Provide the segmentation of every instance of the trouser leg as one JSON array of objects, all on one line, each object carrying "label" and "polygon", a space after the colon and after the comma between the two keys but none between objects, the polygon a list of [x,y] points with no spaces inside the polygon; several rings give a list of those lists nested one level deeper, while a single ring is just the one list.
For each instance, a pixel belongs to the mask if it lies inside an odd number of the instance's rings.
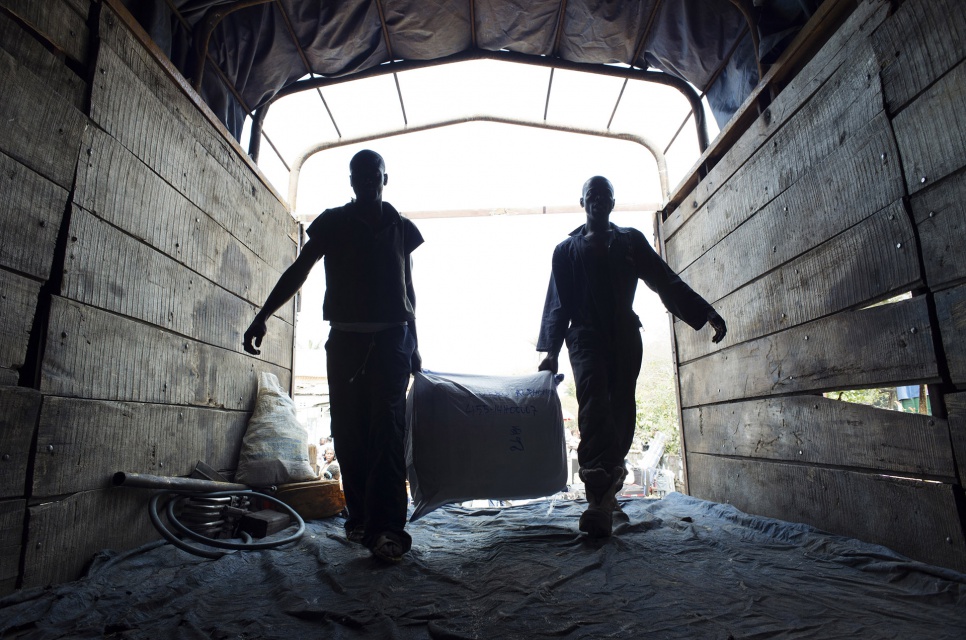
[{"label": "trouser leg", "polygon": [[616,498],[626,474],[624,461],[632,442],[636,424],[636,410],[635,391],[642,355],[640,333],[635,331],[619,342],[619,348],[613,351],[582,349],[571,349],[571,364],[574,372],[578,403],[578,424],[581,436],[578,452],[580,476],[584,482],[589,508],[581,515],[579,529],[592,537],[605,537],[610,535],[613,521],[613,512],[618,509]]},{"label": "trouser leg", "polygon": [[622,345],[615,355],[614,369],[615,373],[612,377],[612,408],[616,437],[617,459],[622,467],[631,447],[636,430],[637,414],[636,394],[637,380],[640,372],[642,359],[642,341],[640,331],[636,330],[624,337],[620,344]]},{"label": "trouser leg", "polygon": [[404,444],[405,428],[405,396],[411,372],[411,360],[416,341],[407,327],[402,326],[374,334],[374,347],[366,373],[369,392],[369,472],[366,483],[366,533],[363,543],[371,547],[381,533],[393,533],[406,551],[411,547],[411,538],[404,530],[408,505],[405,483],[406,473]]},{"label": "trouser leg", "polygon": [[636,423],[636,384],[641,365],[642,351],[640,331],[633,331],[624,336],[616,350],[573,348],[570,353],[578,404],[578,424],[581,439],[578,448],[578,461],[581,468],[600,468],[609,470],[622,465],[633,441]]},{"label": "trouser leg", "polygon": [[372,335],[337,330],[333,329],[325,346],[327,354],[327,370],[330,400],[331,431],[337,459],[339,460],[348,515],[346,531],[365,526],[366,516],[366,488],[369,471],[369,460],[367,454],[369,435],[369,418],[368,395],[360,379],[360,374],[366,362]]}]

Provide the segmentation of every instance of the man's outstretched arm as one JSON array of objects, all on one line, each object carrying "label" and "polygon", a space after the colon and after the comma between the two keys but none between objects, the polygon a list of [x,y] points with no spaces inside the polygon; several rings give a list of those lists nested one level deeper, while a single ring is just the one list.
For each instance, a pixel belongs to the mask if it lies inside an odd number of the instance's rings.
[{"label": "man's outstretched arm", "polygon": [[258,312],[244,335],[244,348],[246,352],[256,355],[260,354],[259,348],[267,330],[267,320],[273,314],[297,293],[306,280],[310,271],[320,257],[310,238],[295,261],[281,276],[266,300],[261,310]]}]

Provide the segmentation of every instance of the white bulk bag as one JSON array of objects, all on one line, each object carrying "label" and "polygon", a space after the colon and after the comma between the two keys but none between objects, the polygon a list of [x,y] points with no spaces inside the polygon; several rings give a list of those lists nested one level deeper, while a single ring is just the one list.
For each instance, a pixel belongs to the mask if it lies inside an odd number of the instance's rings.
[{"label": "white bulk bag", "polygon": [[547,372],[505,377],[417,372],[407,400],[407,433],[406,450],[409,482],[415,508],[411,522],[445,504],[480,499],[503,500],[537,498],[552,495],[566,488],[568,475],[562,412],[553,374]]},{"label": "white bulk bag", "polygon": [[268,372],[260,372],[258,378],[258,387],[254,410],[246,429],[241,448],[235,481],[255,487],[261,487],[314,480],[317,476],[308,461],[308,434],[306,428],[297,420],[295,403],[281,386],[277,376]]}]

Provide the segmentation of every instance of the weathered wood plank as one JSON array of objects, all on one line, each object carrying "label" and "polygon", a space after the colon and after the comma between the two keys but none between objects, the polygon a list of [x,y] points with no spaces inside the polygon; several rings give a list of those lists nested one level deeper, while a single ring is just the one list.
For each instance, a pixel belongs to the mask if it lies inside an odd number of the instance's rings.
[{"label": "weathered wood plank", "polygon": [[898,382],[939,382],[938,371],[925,299],[921,297],[857,311],[844,312],[729,348],[679,367],[682,408],[733,400],[839,389],[879,387]]},{"label": "weathered wood plank", "polygon": [[908,0],[900,5],[896,11],[871,37],[882,70],[881,74],[886,104],[891,114],[896,112],[947,71],[966,58],[966,15],[961,0]]},{"label": "weathered wood plank", "polygon": [[233,472],[236,467],[241,444],[250,414],[246,412],[151,404],[128,403],[49,397],[45,399],[40,419],[33,487],[33,497],[53,496],[87,490],[110,488],[113,474],[119,471],[167,476],[188,476],[200,460],[222,472]]},{"label": "weathered wood plank", "polygon": [[689,456],[691,494],[699,498],[731,504],[748,513],[808,524],[827,531],[882,545],[916,560],[960,570],[966,570],[966,542],[958,519],[953,488],[950,484],[925,482],[892,478],[881,475],[790,464],[723,458],[694,453]]},{"label": "weathered wood plank", "polygon": [[24,364],[31,328],[38,302],[38,296],[41,287],[40,283],[0,269],[0,385],[18,385],[20,367]]},{"label": "weathered wood plank", "polygon": [[41,394],[36,390],[19,387],[1,386],[0,391],[0,498],[23,497],[31,445],[41,406]]},{"label": "weathered wood plank", "polygon": [[[256,312],[255,306],[161,253],[79,208],[72,214],[62,295],[71,299],[137,319],[207,344],[242,353],[243,336]],[[263,344],[261,359],[286,368],[291,368],[294,327],[273,316],[268,323],[270,339]]]},{"label": "weathered wood plank", "polygon": [[[896,159],[896,147],[888,120],[883,112],[873,62],[866,58],[843,68],[841,85],[837,76],[737,172],[692,219],[685,232],[678,233],[667,240],[669,264],[680,271],[763,208],[775,208],[801,212],[803,199],[814,207],[834,207],[834,215],[843,215],[842,210],[856,206],[854,201],[836,192],[845,187],[849,196],[859,191],[876,199],[880,204],[864,208],[865,213],[874,211],[902,195],[900,166]],[[846,188],[843,178],[861,182]],[[833,95],[826,95],[825,88],[837,90]],[[809,196],[815,188],[820,188],[819,194]],[[824,183],[831,178],[836,186]],[[837,172],[830,172],[831,166],[837,166]],[[838,171],[849,172],[839,176]]]},{"label": "weathered wood plank", "polygon": [[934,291],[966,277],[966,254],[963,250],[963,240],[966,236],[966,171],[961,171],[917,193],[909,200],[919,231],[926,281]]},{"label": "weathered wood plank", "polygon": [[289,387],[290,371],[257,359],[187,339],[151,326],[55,296],[52,303],[44,362],[42,368],[41,390],[46,394],[96,399],[212,407],[248,411],[253,407],[258,372],[267,371],[277,375],[283,388]]},{"label": "weathered wood plank", "polygon": [[0,218],[0,265],[42,279],[48,278],[60,224],[66,207],[68,192],[5,154],[0,153],[0,190],[3,194],[3,214]]},{"label": "weathered wood plank", "polygon": [[[174,115],[111,48],[101,46],[92,91],[91,117],[111,135],[241,242],[278,271],[284,270],[293,261],[296,248],[293,238],[297,225],[290,215],[286,221],[279,217],[278,211],[259,207],[256,199],[261,188],[252,175],[247,181],[232,175],[218,162],[211,159],[210,154],[185,125],[186,111]],[[195,108],[189,103],[182,105],[185,110]]]},{"label": "weathered wood plank", "polygon": [[[665,223],[665,237],[669,239],[723,186],[746,164],[768,150],[763,148],[766,144],[781,151],[792,148],[801,153],[804,166],[808,166],[842,142],[838,139],[866,123],[871,115],[882,109],[873,51],[867,41],[868,35],[886,18],[889,3],[875,0],[861,3],[847,21],[775,98],[769,106],[742,135],[686,197],[680,198],[679,207]],[[806,131],[810,139],[803,144],[801,137]],[[829,122],[841,121],[832,126]]]},{"label": "weathered wood plank", "polygon": [[63,60],[46,48],[5,13],[0,12],[0,46],[16,60],[19,64],[28,69],[42,81],[62,96],[77,109],[83,109],[86,90],[86,82],[64,64]]},{"label": "weathered wood plank", "polygon": [[[128,150],[108,135],[92,127],[85,137],[85,150],[79,163],[74,201],[97,216],[150,245],[196,272],[254,304],[261,306],[282,272],[273,268],[138,159]],[[286,304],[275,314],[290,324],[294,321],[294,304]],[[290,261],[294,259],[294,249]]]},{"label": "weathered wood plank", "polygon": [[188,82],[151,40],[119,0],[108,0],[101,14],[100,33],[102,43],[118,52],[135,73],[183,123],[191,133],[226,170],[244,179],[260,181],[255,198],[266,208],[276,211],[281,220],[286,221],[284,201],[258,167],[226,129],[223,123],[193,89]]},{"label": "weathered wood plank", "polygon": [[951,394],[946,394],[945,399],[948,415],[948,421],[953,452],[959,473],[958,479],[960,486],[966,486],[966,392]]},{"label": "weathered wood plank", "polygon": [[[683,322],[674,322],[680,362],[685,362],[739,343],[805,323],[897,293],[908,291],[921,282],[918,254],[915,248],[915,231],[901,201],[897,200],[890,206],[812,250],[717,301],[714,308],[728,321],[729,330],[725,339],[717,345],[710,340],[711,330],[696,332]],[[699,292],[711,287],[715,291],[744,280],[748,271],[739,265],[768,260],[769,256],[784,252],[777,243],[771,252],[759,239],[747,238],[744,245],[764,249],[760,258],[741,251],[740,244],[727,243],[737,255],[723,258],[722,272],[709,274],[696,282],[693,276],[684,276]],[[811,227],[792,223],[786,234],[792,244],[812,228],[820,238],[827,235],[821,220]],[[780,242],[777,229],[771,239]],[[724,265],[734,265],[738,275]],[[716,278],[718,286],[706,278]]]},{"label": "weathered wood plank", "polygon": [[884,115],[879,115],[843,147],[735,229],[714,246],[691,247],[693,230],[676,236],[679,251],[669,252],[669,265],[674,256],[704,254],[679,273],[710,301],[714,301],[765,273],[810,250],[903,197],[902,175],[890,126]]},{"label": "weathered wood plank", "polygon": [[[853,14],[861,14],[864,18],[858,24],[875,18],[887,0],[867,0],[857,3],[845,0],[829,0],[822,3],[806,24],[789,44],[779,58],[768,69],[758,84],[745,99],[737,112],[721,130],[712,143],[693,164],[686,177],[679,183],[670,196],[671,211],[683,203],[692,203],[696,209],[748,158],[755,148],[746,149],[744,154],[738,155],[739,139],[756,125],[762,102],[767,100],[773,104],[782,90],[793,92],[802,91],[807,97],[826,80],[829,72],[822,72],[823,68],[838,68],[833,60],[844,45],[854,41],[845,34],[855,33],[856,26],[843,27]],[[732,149],[736,150],[733,166],[710,185],[710,189],[701,195],[698,191],[702,168],[710,172]],[[782,110],[788,113],[794,112],[796,105],[789,103],[789,108]],[[814,71],[815,82],[808,85]]]},{"label": "weathered wood plank", "polygon": [[966,61],[963,61],[943,76],[897,115],[892,122],[905,172],[908,192],[912,194],[950,174],[966,166]]},{"label": "weathered wood plank", "polygon": [[129,549],[160,537],[150,522],[147,505],[152,492],[137,489],[113,488],[113,489],[78,493],[58,501],[31,506],[29,510],[28,535],[23,582],[23,588],[44,586],[78,579],[95,554],[104,549]]},{"label": "weathered wood plank", "polygon": [[62,0],[47,0],[40,2],[33,0],[0,0],[0,5],[30,25],[54,47],[76,61],[86,63],[88,55],[89,31],[84,18],[77,12],[75,7]]},{"label": "weathered wood plank", "polygon": [[0,91],[0,120],[4,125],[0,130],[0,150],[40,174],[66,189],[72,185],[81,135],[86,125],[86,117],[65,99],[4,51],[0,49],[0,87],[17,87],[17,91]]},{"label": "weathered wood plank", "polygon": [[0,596],[12,593],[15,589],[17,579],[19,575],[19,569],[26,504],[26,500],[11,500],[7,501],[0,501]]},{"label": "weathered wood plank", "polygon": [[956,483],[955,467],[949,445],[949,426],[945,420],[928,416],[880,409],[813,396],[796,396],[684,409],[683,424],[688,452],[823,465],[912,475]]},{"label": "weathered wood plank", "polygon": [[950,374],[953,384],[960,385],[966,382],[966,284],[944,291],[935,294],[936,305],[940,332]]}]

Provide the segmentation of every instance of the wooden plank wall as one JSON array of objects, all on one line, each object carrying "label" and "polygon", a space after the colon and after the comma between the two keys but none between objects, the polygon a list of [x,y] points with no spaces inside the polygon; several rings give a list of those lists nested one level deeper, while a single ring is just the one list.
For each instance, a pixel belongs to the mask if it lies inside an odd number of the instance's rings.
[{"label": "wooden plank wall", "polygon": [[[730,503],[747,512],[799,522],[884,545],[917,559],[966,571],[962,505],[966,448],[963,392],[966,387],[966,152],[966,16],[958,0],[863,0],[699,183],[674,197],[662,230],[668,262],[728,320],[729,332],[722,344],[711,344],[709,327],[697,333],[678,321],[674,327],[689,492],[698,497]],[[824,399],[822,391],[908,385],[930,384],[936,416],[920,416]],[[910,290],[912,299],[873,306]]]},{"label": "wooden plank wall", "polygon": [[199,460],[231,473],[253,402],[257,371],[272,371],[287,386],[291,379],[294,305],[288,305],[269,321],[273,339],[257,360],[242,352],[242,335],[255,310],[296,253],[297,225],[234,144],[171,78],[123,15],[109,4],[75,0],[52,0],[41,9],[28,0],[0,0],[0,84],[18,89],[0,93],[0,116],[7,125],[0,135],[0,409],[0,592],[75,579],[99,549],[132,547],[156,536],[147,516],[147,492],[109,487],[114,471],[187,476]]}]

